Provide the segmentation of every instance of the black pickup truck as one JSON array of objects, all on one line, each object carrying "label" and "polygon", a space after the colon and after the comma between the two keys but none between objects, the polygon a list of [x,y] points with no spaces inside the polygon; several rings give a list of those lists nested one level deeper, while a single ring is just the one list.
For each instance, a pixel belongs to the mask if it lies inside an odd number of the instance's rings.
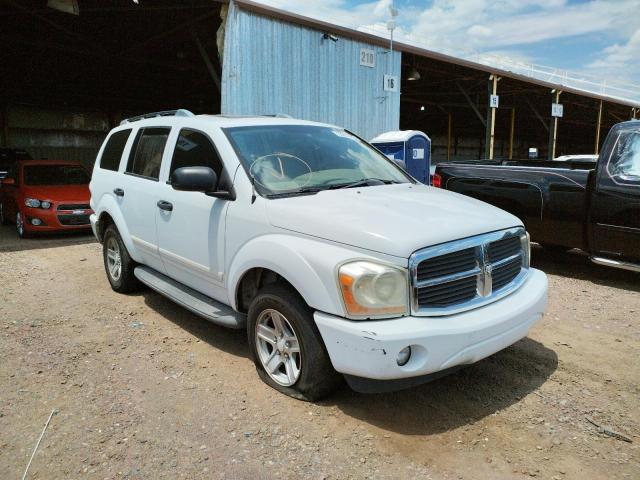
[{"label": "black pickup truck", "polygon": [[482,200],[508,211],[517,216],[523,221],[533,240],[550,249],[561,250],[579,248],[588,253],[592,261],[596,263],[640,272],[640,121],[629,121],[615,125],[607,136],[595,167],[593,163],[548,161],[496,162],[451,162],[438,165],[433,178],[434,185]]}]

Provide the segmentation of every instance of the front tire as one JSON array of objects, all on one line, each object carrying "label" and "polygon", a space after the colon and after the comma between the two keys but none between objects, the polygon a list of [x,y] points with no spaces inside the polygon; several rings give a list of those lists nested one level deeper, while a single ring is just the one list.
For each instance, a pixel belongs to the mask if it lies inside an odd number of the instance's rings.
[{"label": "front tire", "polygon": [[0,225],[7,225],[10,223],[8,219],[6,218],[5,213],[4,204],[0,202]]},{"label": "front tire", "polygon": [[115,225],[111,224],[105,230],[103,238],[103,257],[106,274],[113,290],[120,293],[129,293],[140,289],[140,283],[134,275],[135,263],[130,256]]},{"label": "front tire", "polygon": [[26,230],[24,222],[24,218],[20,212],[17,212],[16,217],[16,231],[19,237],[19,238],[24,239],[29,237],[30,235]]},{"label": "front tire", "polygon": [[341,382],[341,377],[333,368],[313,318],[313,312],[293,289],[286,285],[276,283],[267,285],[260,290],[250,306],[247,319],[249,347],[260,378],[271,387],[289,396],[306,401],[316,401],[332,393]]}]

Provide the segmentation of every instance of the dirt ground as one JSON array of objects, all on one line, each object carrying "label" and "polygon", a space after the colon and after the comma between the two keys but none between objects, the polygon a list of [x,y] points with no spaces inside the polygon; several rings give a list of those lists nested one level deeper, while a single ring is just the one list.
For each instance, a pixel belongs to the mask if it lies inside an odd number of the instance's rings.
[{"label": "dirt ground", "polygon": [[[18,241],[10,228],[0,231],[0,478],[20,479],[49,413],[56,409],[30,468],[28,479],[283,478],[340,479],[344,478],[509,479],[536,477],[546,479],[640,479],[640,275],[593,266],[583,254],[552,255],[536,247],[532,262],[550,275],[550,301],[547,315],[524,340],[499,353],[447,377],[421,387],[391,394],[359,395],[344,387],[328,400],[313,405],[285,397],[261,383],[248,356],[245,333],[213,326],[149,290],[126,296],[111,291],[102,268],[101,247],[87,235]],[[599,432],[586,417],[633,440],[629,443]]]}]

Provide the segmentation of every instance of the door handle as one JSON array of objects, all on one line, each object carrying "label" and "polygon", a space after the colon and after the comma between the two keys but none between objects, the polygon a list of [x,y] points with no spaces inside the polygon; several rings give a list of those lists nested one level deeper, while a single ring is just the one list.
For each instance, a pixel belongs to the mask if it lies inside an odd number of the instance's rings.
[{"label": "door handle", "polygon": [[162,210],[168,211],[172,211],[173,210],[173,206],[170,202],[162,200],[160,200],[157,202],[157,206]]},{"label": "door handle", "polygon": [[113,192],[116,196],[123,197],[125,192],[124,191],[123,189],[119,188],[115,188],[113,191]]}]

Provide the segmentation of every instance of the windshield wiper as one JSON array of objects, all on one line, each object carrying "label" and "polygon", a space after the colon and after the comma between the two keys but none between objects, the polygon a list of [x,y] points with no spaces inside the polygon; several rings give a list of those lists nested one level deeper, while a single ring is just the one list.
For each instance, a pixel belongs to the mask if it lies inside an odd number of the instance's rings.
[{"label": "windshield wiper", "polygon": [[339,184],[331,185],[331,189],[347,188],[351,188],[363,186],[372,186],[394,184],[398,184],[402,182],[394,180],[385,180],[377,178],[364,178],[357,181],[349,183],[343,184]]},{"label": "windshield wiper", "polygon": [[272,193],[265,195],[268,198],[280,198],[299,195],[310,194],[314,194],[320,192],[323,188],[313,187],[302,187],[295,190],[291,190],[283,192]]}]

